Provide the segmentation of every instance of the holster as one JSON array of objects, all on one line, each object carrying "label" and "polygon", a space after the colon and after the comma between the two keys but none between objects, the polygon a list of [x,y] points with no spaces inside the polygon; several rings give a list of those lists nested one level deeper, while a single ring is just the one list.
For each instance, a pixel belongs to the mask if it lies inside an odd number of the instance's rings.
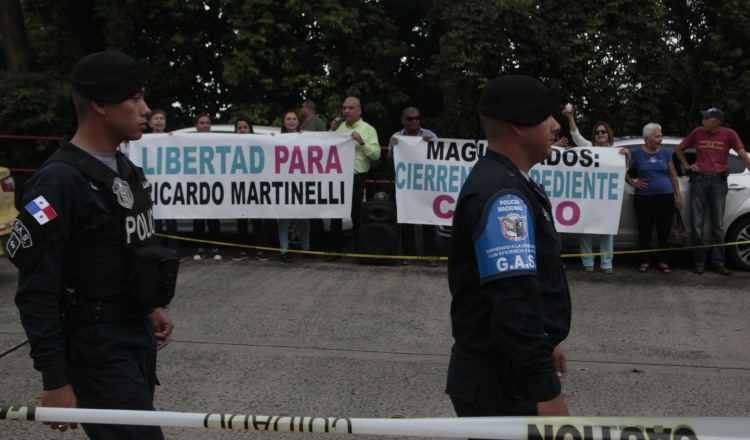
[{"label": "holster", "polygon": [[167,306],[174,297],[179,266],[179,256],[176,250],[157,245],[147,245],[133,251],[133,259],[131,264],[130,283],[130,290],[132,297],[148,308],[155,308]]}]

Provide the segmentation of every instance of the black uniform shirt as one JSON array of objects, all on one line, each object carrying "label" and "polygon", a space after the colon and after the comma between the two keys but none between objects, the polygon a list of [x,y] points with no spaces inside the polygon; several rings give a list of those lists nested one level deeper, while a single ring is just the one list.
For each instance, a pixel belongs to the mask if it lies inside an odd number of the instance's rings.
[{"label": "black uniform shirt", "polygon": [[[68,383],[65,362],[65,342],[60,315],[61,287],[71,275],[65,272],[72,267],[96,266],[101,263],[96,255],[70,255],[70,249],[112,228],[115,213],[102,188],[71,165],[61,162],[52,162],[39,170],[24,186],[24,191],[19,208],[20,215],[13,225],[14,230],[8,245],[9,256],[19,268],[19,284],[15,300],[20,313],[22,324],[29,338],[34,367],[43,374],[43,386],[46,390],[60,387]],[[119,176],[132,187],[141,185],[136,174],[118,153],[118,166]],[[118,277],[114,277],[110,291],[114,294],[122,293],[125,287]],[[66,141],[62,141],[59,148],[89,155]],[[112,232],[119,235],[121,231]]]},{"label": "black uniform shirt", "polygon": [[475,165],[462,188],[454,215],[448,272],[452,297],[451,317],[456,347],[473,359],[492,365],[504,365],[509,362],[515,375],[525,380],[538,401],[546,401],[559,394],[561,386],[552,363],[551,351],[568,336],[571,310],[568,284],[562,267],[560,241],[553,222],[550,203],[541,187],[528,180],[507,157],[490,150]]}]

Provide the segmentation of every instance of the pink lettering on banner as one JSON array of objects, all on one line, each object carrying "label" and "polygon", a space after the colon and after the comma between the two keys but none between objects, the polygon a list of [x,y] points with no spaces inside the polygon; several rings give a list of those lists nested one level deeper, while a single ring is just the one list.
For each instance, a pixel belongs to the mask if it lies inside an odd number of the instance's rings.
[{"label": "pink lettering on banner", "polygon": [[[454,212],[452,208],[455,206],[455,200],[452,196],[448,195],[439,195],[434,199],[433,206],[433,210],[436,217],[443,219],[448,219],[453,217]],[[447,205],[444,208],[443,204]]]},{"label": "pink lettering on banner", "polygon": [[[555,211],[555,215],[556,221],[560,224],[564,226],[571,226],[576,224],[579,222],[581,214],[580,208],[577,203],[570,201],[564,201],[559,203]],[[566,213],[569,213],[569,218],[566,218]]]},{"label": "pink lettering on banner", "polygon": [[280,175],[281,164],[287,162],[289,158],[289,150],[286,146],[277,145],[275,148],[275,173]]},{"label": "pink lettering on banner", "polygon": [[323,149],[319,146],[312,146],[312,145],[308,147],[308,155],[310,164],[310,168],[315,170],[318,174],[323,174],[324,172],[321,162],[323,155]]},{"label": "pink lettering on banner", "polygon": [[336,146],[332,146],[328,149],[325,149],[320,146],[309,146],[304,150],[299,146],[290,147],[281,145],[277,145],[274,150],[275,162],[275,174],[329,174],[333,173],[338,174],[342,174],[342,169]]}]

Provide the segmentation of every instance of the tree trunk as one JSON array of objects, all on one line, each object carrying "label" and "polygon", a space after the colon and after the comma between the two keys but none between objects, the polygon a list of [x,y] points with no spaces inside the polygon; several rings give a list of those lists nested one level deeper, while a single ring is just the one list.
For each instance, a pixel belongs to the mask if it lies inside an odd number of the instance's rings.
[{"label": "tree trunk", "polygon": [[5,63],[6,69],[27,71],[31,69],[33,59],[23,19],[20,0],[0,0],[0,36],[2,34]]}]

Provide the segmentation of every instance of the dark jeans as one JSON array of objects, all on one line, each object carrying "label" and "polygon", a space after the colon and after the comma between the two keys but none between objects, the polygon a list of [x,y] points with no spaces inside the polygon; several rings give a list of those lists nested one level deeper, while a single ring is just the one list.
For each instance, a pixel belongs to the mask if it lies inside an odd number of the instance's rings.
[{"label": "dark jeans", "polygon": [[[652,232],[655,226],[657,234],[657,245],[658,249],[668,249],[667,239],[675,209],[675,198],[673,193],[668,194],[652,195],[634,195],[634,210],[638,225],[639,239],[639,250],[651,250]],[[657,254],[657,261],[663,263],[669,263],[669,251],[664,251]],[[650,253],[642,253],[640,259],[641,263],[648,263],[650,260]]]},{"label": "dark jeans", "polygon": [[[712,261],[715,266],[723,266],[725,262],[725,251],[723,246],[724,240],[723,220],[726,203],[726,197],[728,193],[728,186],[726,178],[718,178],[704,177],[695,174],[691,179],[692,236],[692,246],[700,246],[704,244],[704,224],[706,211],[708,211],[711,221],[711,244]],[[694,253],[694,265],[706,265],[706,248],[695,248]]]},{"label": "dark jeans", "polygon": [[[415,230],[415,224],[401,224],[401,243],[403,255],[412,256],[417,255],[416,245]],[[433,225],[421,225],[422,229],[422,234],[424,253],[425,256],[436,256],[436,227]]]},{"label": "dark jeans", "polygon": [[[156,232],[161,234],[166,232],[166,235],[175,236],[177,235],[177,220],[156,220],[155,222]],[[178,243],[177,239],[171,238],[167,238],[157,237],[159,241],[158,243],[172,249],[176,249],[178,247]]]},{"label": "dark jeans", "polygon": [[252,237],[253,239],[251,243],[248,227],[248,219],[238,219],[237,221],[238,237],[239,243],[247,245],[262,246],[264,247],[268,245],[268,241],[266,235],[265,221],[262,219],[252,219],[253,232]]},{"label": "dark jeans", "polygon": [[[358,235],[360,219],[360,210],[365,192],[365,181],[366,173],[356,173],[353,177],[352,203],[351,210],[351,217],[353,225],[353,230],[355,241],[358,239]],[[331,219],[330,225],[331,239],[331,243],[330,247],[333,252],[342,252],[342,239],[343,219]]]},{"label": "dark jeans", "polygon": [[[212,241],[218,241],[220,238],[220,221],[217,219],[197,219],[193,221],[193,231],[197,239]],[[208,243],[199,243],[198,247],[207,247]],[[208,234],[206,234],[206,224],[208,227]],[[212,247],[216,247],[219,245],[211,244]]]}]

